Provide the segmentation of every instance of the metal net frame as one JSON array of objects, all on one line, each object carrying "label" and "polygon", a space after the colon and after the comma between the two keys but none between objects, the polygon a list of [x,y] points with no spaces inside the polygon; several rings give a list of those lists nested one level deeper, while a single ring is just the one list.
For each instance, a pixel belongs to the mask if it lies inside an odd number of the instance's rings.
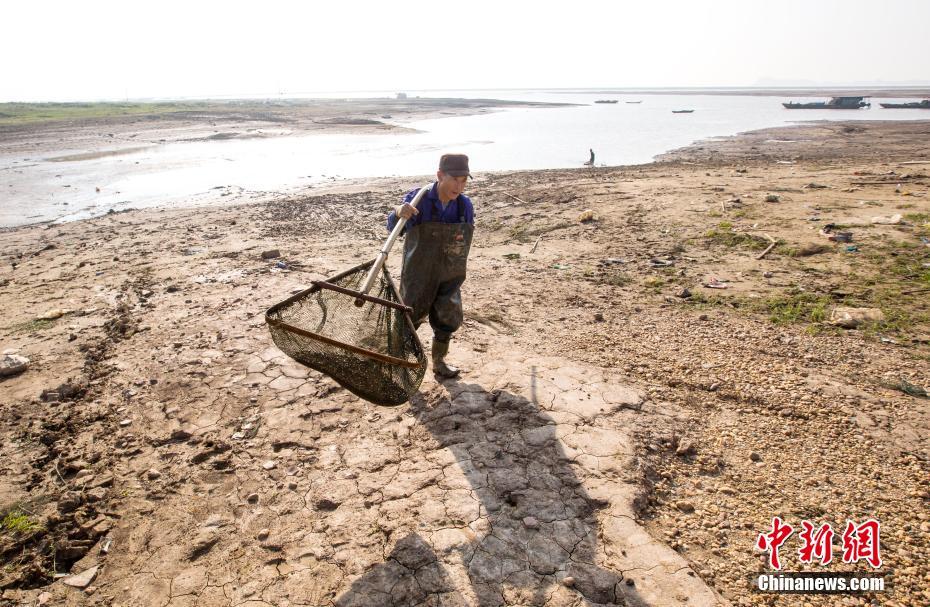
[{"label": "metal net frame", "polygon": [[[265,319],[277,347],[294,360],[327,375],[355,395],[378,405],[396,406],[407,402],[418,390],[426,371],[427,359],[411,318],[412,309],[404,305],[395,285],[383,264],[376,276],[370,272],[377,260],[372,260],[323,281],[314,281],[311,287],[273,306],[266,312]],[[373,278],[369,290],[365,290],[366,278]]]}]

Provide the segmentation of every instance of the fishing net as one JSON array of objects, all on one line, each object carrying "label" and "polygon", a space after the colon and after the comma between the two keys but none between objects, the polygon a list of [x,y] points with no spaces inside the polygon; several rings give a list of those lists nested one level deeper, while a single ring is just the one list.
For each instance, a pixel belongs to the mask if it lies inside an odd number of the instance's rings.
[{"label": "fishing net", "polygon": [[427,364],[425,353],[413,326],[409,308],[404,306],[396,288],[386,269],[382,267],[367,296],[358,292],[375,261],[370,261],[324,281],[315,281],[312,287],[270,308],[266,314],[266,320],[275,343],[285,354],[305,365],[329,376],[349,391],[366,400],[379,405],[393,406],[403,404],[418,390],[424,376]]}]

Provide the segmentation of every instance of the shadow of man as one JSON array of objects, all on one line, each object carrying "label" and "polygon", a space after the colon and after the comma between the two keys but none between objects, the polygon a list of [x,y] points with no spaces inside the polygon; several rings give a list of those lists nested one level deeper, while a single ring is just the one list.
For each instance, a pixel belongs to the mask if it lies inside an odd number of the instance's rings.
[{"label": "shadow of man", "polygon": [[[488,391],[481,386],[452,380],[428,395],[418,394],[411,402],[411,411],[441,446],[451,451],[469,483],[472,495],[480,502],[478,518],[469,525],[483,534],[456,547],[475,599],[467,600],[451,591],[451,581],[428,543],[415,532],[400,540],[385,562],[362,575],[336,603],[340,607],[387,605],[463,605],[475,600],[483,607],[509,604],[540,605],[570,604],[641,605],[634,587],[622,584],[623,574],[598,567],[598,528],[595,512],[607,505],[588,496],[559,440],[556,423],[533,401],[503,390]],[[412,584],[421,577],[430,579],[428,584]],[[558,591],[566,601],[552,601]]]}]

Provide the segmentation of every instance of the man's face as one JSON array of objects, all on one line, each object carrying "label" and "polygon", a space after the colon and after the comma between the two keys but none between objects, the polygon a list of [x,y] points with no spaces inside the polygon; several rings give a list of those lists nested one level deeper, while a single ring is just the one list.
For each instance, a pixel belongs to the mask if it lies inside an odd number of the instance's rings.
[{"label": "man's face", "polygon": [[464,192],[467,181],[467,176],[461,176],[457,177],[447,174],[442,171],[437,172],[439,194],[441,198],[448,200],[454,199]]}]

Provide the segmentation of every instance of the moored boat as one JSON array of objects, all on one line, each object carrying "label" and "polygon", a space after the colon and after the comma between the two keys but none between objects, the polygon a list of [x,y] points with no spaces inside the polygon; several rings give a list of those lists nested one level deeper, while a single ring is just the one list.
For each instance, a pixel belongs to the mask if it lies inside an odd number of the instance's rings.
[{"label": "moored boat", "polygon": [[882,108],[891,109],[930,109],[930,99],[925,99],[918,102],[896,103],[880,103]]},{"label": "moored boat", "polygon": [[614,104],[618,103],[618,100],[595,100],[595,102],[593,103],[600,104]]},{"label": "moored boat", "polygon": [[782,105],[787,109],[859,109],[865,107],[870,107],[870,103],[863,100],[866,98],[859,96],[853,97],[833,97],[827,102],[811,102],[805,103],[787,102]]}]

